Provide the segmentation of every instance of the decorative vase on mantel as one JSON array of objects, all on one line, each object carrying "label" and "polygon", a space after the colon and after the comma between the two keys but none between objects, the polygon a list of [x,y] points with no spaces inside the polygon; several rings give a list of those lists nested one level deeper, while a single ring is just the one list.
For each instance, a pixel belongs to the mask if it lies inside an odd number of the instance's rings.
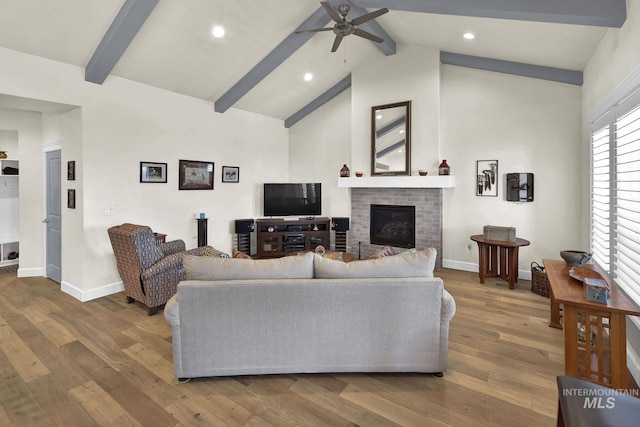
[{"label": "decorative vase on mantel", "polygon": [[441,164],[439,166],[439,175],[450,175],[450,168],[446,160],[443,160]]},{"label": "decorative vase on mantel", "polygon": [[340,170],[340,177],[350,177],[350,170],[345,163],[342,168]]},{"label": "decorative vase on mantel", "polygon": [[0,159],[6,159],[7,157],[6,151],[0,151]]}]

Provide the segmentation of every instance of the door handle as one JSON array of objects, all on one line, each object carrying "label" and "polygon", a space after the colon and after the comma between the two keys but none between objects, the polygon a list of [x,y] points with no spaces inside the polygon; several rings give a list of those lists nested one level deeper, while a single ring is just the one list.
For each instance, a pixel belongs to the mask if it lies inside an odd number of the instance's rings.
[{"label": "door handle", "polygon": [[50,221],[47,219],[48,218],[42,220],[43,223],[47,223]]}]

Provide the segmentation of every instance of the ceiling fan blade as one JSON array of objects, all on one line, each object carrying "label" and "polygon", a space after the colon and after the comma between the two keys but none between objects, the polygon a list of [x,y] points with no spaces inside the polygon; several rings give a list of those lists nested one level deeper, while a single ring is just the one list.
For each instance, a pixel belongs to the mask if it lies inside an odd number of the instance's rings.
[{"label": "ceiling fan blade", "polygon": [[321,4],[325,9],[331,18],[336,22],[343,22],[343,20],[339,13],[327,2],[321,2]]},{"label": "ceiling fan blade", "polygon": [[385,40],[375,35],[360,29],[356,28],[353,34],[364,38],[378,43],[381,43]]},{"label": "ceiling fan blade", "polygon": [[337,34],[333,44],[331,52],[336,52],[344,36],[338,35]]},{"label": "ceiling fan blade", "polygon": [[295,31],[295,34],[313,32],[332,31],[333,30],[332,26],[331,28],[325,28],[311,29]]},{"label": "ceiling fan blade", "polygon": [[362,24],[378,17],[388,12],[389,11],[387,8],[383,8],[373,12],[363,15],[352,20],[351,23],[356,26]]}]

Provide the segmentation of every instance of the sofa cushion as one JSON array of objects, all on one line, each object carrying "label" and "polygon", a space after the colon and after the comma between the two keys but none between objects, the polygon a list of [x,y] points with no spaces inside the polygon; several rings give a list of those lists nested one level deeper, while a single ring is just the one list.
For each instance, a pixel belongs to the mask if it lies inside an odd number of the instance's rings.
[{"label": "sofa cushion", "polygon": [[232,253],[232,257],[234,258],[245,259],[251,259],[253,258],[249,255],[241,251],[236,250],[234,249]]},{"label": "sofa cushion", "polygon": [[344,278],[372,278],[415,277],[433,277],[433,273],[437,254],[435,248],[428,248],[413,253],[390,256],[346,263],[339,261],[330,260],[316,255],[314,259],[314,264],[315,278],[331,279]]},{"label": "sofa cushion", "polygon": [[383,257],[387,256],[391,256],[395,254],[394,249],[390,246],[384,246],[383,248],[371,254],[368,258],[369,259],[374,259]]},{"label": "sofa cushion", "polygon": [[256,260],[250,259],[206,257],[185,256],[183,260],[187,280],[235,280],[258,279],[313,279],[313,253],[309,253],[304,256],[290,256],[281,258]]}]

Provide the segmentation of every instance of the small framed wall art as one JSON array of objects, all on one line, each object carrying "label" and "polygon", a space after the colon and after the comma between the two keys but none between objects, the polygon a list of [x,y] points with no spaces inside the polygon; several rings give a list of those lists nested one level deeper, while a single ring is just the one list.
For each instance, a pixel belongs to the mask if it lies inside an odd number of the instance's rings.
[{"label": "small framed wall art", "polygon": [[239,167],[231,166],[223,166],[222,169],[222,182],[233,183],[238,183],[239,181]]},{"label": "small framed wall art", "polygon": [[477,179],[476,192],[476,196],[492,196],[494,197],[498,195],[498,160],[478,160],[476,166],[476,175]]},{"label": "small framed wall art", "polygon": [[145,162],[140,162],[140,183],[167,183],[167,163]]},{"label": "small framed wall art", "polygon": [[75,161],[68,161],[67,164],[67,180],[75,180]]},{"label": "small framed wall art", "polygon": [[179,160],[179,190],[206,190],[214,188],[214,162],[183,160]]}]

